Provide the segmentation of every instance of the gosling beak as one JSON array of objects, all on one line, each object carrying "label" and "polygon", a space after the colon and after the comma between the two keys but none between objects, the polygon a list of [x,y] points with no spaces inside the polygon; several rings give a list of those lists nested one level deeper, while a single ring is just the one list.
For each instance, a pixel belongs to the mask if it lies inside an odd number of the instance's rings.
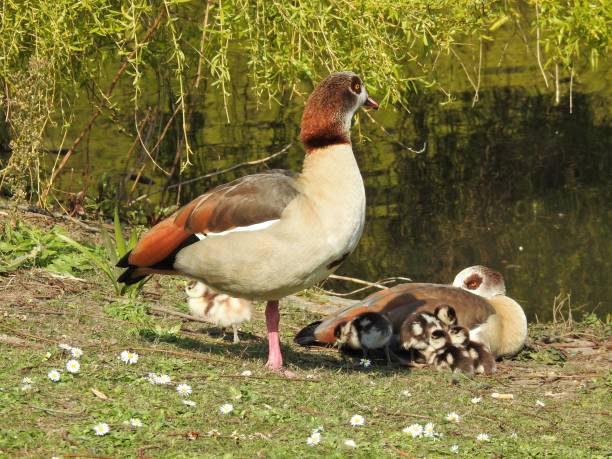
[{"label": "gosling beak", "polygon": [[370,97],[368,96],[364,104],[364,106],[376,110],[379,108],[379,104]]}]

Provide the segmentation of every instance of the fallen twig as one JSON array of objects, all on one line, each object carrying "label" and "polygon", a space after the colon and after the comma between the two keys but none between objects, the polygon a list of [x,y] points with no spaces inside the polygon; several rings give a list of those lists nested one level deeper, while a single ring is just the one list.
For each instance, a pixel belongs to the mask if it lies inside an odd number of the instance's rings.
[{"label": "fallen twig", "polygon": [[[290,143],[281,150],[268,156],[257,160],[242,162],[221,170],[205,174],[201,176],[186,180],[175,184],[170,185],[165,189],[172,189],[201,180],[223,174],[245,166],[250,166],[264,163],[281,155],[287,152],[294,143]],[[163,191],[162,189],[142,195],[135,199],[130,204],[147,198]]]},{"label": "fallen twig", "polygon": [[216,375],[221,378],[239,379],[243,379],[266,380],[268,381],[272,380],[276,380],[296,382],[320,382],[320,379],[306,378],[290,378],[274,377],[254,376],[232,375]]},{"label": "fallen twig", "polygon": [[149,310],[155,313],[174,316],[192,321],[211,324],[205,320],[192,315],[187,314],[176,311],[171,310],[155,306],[149,306]]},{"label": "fallen twig", "polygon": [[37,341],[41,341],[49,343],[56,345],[60,343],[58,341],[31,334],[30,334],[16,330],[3,324],[0,324],[0,328],[2,328],[14,334],[25,338],[32,339]]},{"label": "fallen twig", "polygon": [[44,407],[40,407],[35,405],[31,405],[29,406],[33,408],[50,414],[64,415],[71,416],[80,416],[84,414],[86,410],[83,410],[79,412],[73,412],[62,410],[58,410]]}]

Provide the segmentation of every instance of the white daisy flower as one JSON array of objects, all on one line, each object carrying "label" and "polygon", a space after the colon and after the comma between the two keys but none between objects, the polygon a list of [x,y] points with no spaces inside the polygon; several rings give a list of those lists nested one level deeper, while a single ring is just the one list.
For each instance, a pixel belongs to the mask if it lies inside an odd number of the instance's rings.
[{"label": "white daisy flower", "polygon": [[320,443],[321,439],[321,434],[318,432],[313,432],[307,439],[307,444],[311,446],[314,446]]},{"label": "white daisy flower", "polygon": [[160,374],[162,375],[156,375],[155,380],[155,384],[165,385],[170,383],[171,382],[171,378],[169,375],[165,374]]},{"label": "white daisy flower", "polygon": [[484,433],[477,434],[476,441],[481,442],[486,442],[490,441],[490,437],[488,434]]},{"label": "white daisy flower", "polygon": [[66,370],[70,373],[75,374],[79,372],[80,368],[80,363],[76,360],[72,359],[67,362],[66,366]]},{"label": "white daisy flower", "polygon": [[350,424],[353,426],[362,426],[365,424],[365,420],[363,416],[358,414],[356,414],[352,416],[350,420]]},{"label": "white daisy flower", "polygon": [[73,347],[65,343],[60,343],[58,346],[59,348],[63,350],[68,351],[70,352],[72,348]]},{"label": "white daisy flower", "polygon": [[481,402],[483,397],[477,396],[475,397],[474,397],[470,400],[472,404],[477,404]]},{"label": "white daisy flower", "polygon": [[196,406],[196,402],[191,400],[183,400],[182,402],[183,404],[191,407],[195,407]]},{"label": "white daisy flower", "polygon": [[421,437],[423,434],[423,426],[417,423],[415,423],[403,429],[403,432],[409,434],[414,438]]},{"label": "white daisy flower", "polygon": [[457,454],[459,450],[459,446],[456,444],[455,444],[451,446],[450,449],[451,452]]},{"label": "white daisy flower", "polygon": [[247,377],[252,376],[252,371],[248,370],[246,370],[241,373],[241,376],[243,376]]},{"label": "white daisy flower", "polygon": [[459,423],[461,418],[460,417],[456,412],[449,412],[445,418],[447,421],[452,422]]},{"label": "white daisy flower", "polygon": [[546,405],[543,401],[539,400],[536,400],[536,405],[539,407],[545,407]]},{"label": "white daisy flower", "polygon": [[403,390],[400,394],[402,395],[400,396],[406,397],[410,397],[412,396],[411,392],[410,392],[407,390]]},{"label": "white daisy flower", "polygon": [[349,447],[352,448],[356,448],[357,446],[356,442],[355,441],[351,439],[348,439],[344,441],[344,445]]},{"label": "white daisy flower", "polygon": [[232,404],[226,403],[228,404],[223,404],[220,408],[220,412],[223,414],[228,414],[232,412],[234,408]]},{"label": "white daisy flower", "polygon": [[426,437],[434,437],[436,434],[434,430],[434,424],[430,422],[425,425],[423,431],[423,435]]},{"label": "white daisy flower", "polygon": [[177,386],[176,389],[179,395],[183,397],[188,397],[192,392],[192,387],[187,384],[182,383]]},{"label": "white daisy flower", "polygon": [[80,358],[83,354],[83,352],[80,348],[74,347],[73,346],[70,350],[71,355],[76,359]]},{"label": "white daisy flower", "polygon": [[21,391],[26,392],[30,391],[33,387],[31,384],[23,384],[21,387]]},{"label": "white daisy flower", "polygon": [[143,424],[141,420],[137,418],[131,418],[129,422],[129,423],[132,427],[139,428],[143,426]]},{"label": "white daisy flower", "polygon": [[372,364],[371,360],[370,360],[366,358],[362,358],[361,360],[360,358],[360,365],[366,368],[370,367]]},{"label": "white daisy flower", "polygon": [[29,377],[24,377],[22,380],[22,384],[27,385],[29,385],[33,384],[33,380]]},{"label": "white daisy flower", "polygon": [[110,430],[109,425],[106,423],[102,422],[97,424],[93,427],[95,434],[95,435],[100,436],[106,435]]},{"label": "white daisy flower", "polygon": [[137,353],[126,350],[125,350],[121,352],[119,357],[121,361],[127,364],[133,364],[137,363],[139,357]]},{"label": "white daisy flower", "polygon": [[59,371],[54,369],[50,371],[47,376],[51,381],[55,382],[59,381],[61,376]]}]

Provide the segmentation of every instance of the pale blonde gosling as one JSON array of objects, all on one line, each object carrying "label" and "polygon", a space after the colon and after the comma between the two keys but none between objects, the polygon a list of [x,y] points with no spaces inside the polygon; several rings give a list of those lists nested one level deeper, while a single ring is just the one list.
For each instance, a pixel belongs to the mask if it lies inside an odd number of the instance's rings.
[{"label": "pale blonde gosling", "polygon": [[234,343],[239,343],[238,328],[241,323],[251,320],[252,313],[250,301],[223,294],[218,294],[201,282],[196,281],[194,285],[187,285],[186,292],[189,297],[188,304],[190,311],[194,316],[202,319],[223,329],[231,326],[233,330],[233,337]]}]

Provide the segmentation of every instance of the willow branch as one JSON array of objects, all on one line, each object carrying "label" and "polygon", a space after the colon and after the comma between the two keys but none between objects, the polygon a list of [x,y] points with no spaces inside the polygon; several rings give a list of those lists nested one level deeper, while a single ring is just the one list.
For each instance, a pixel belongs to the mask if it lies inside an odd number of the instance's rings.
[{"label": "willow branch", "polygon": [[[45,200],[48,195],[51,188],[52,184],[64,168],[70,158],[87,133],[88,133],[99,116],[105,104],[103,100],[95,109],[92,113],[86,126],[77,137],[58,166],[53,172],[44,195]],[[137,47],[124,61],[116,73],[104,95],[104,99],[108,100],[113,92],[120,78],[127,69],[131,58],[135,56],[137,52]],[[160,26],[162,20],[165,12],[162,8],[154,22],[148,30],[142,42],[143,44],[148,42]]]}]

